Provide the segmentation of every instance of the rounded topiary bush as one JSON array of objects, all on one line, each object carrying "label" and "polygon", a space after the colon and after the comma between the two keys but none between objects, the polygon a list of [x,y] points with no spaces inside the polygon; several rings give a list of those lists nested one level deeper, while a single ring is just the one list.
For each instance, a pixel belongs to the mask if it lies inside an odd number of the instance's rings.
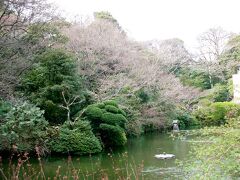
[{"label": "rounded topiary bush", "polygon": [[[99,103],[91,105],[88,106],[83,114],[83,115],[85,119],[90,121],[92,127],[95,134],[100,135],[101,138],[105,145],[106,142],[108,146],[115,146],[115,144],[116,144],[120,145],[125,143],[109,143],[108,143],[107,139],[114,141],[110,139],[113,137],[107,137],[112,135],[109,132],[113,132],[117,134],[117,136],[123,132],[124,135],[121,135],[123,137],[127,136],[125,134],[124,128],[125,129],[127,123],[126,114],[122,109],[120,109],[115,101],[104,101],[103,103]],[[105,127],[103,132],[103,129],[102,124],[109,125],[109,131],[108,130],[107,132]],[[113,130],[115,126],[116,128],[117,129]]]},{"label": "rounded topiary bush", "polygon": [[116,101],[112,100],[107,100],[109,101],[104,101],[105,107],[107,105],[111,105],[117,107],[118,109],[118,103],[117,105]]},{"label": "rounded topiary bush", "polygon": [[125,111],[121,109],[118,109],[118,114],[121,114],[126,117],[127,115]]},{"label": "rounded topiary bush", "polygon": [[107,124],[116,125],[118,125],[118,121],[116,117],[116,114],[115,114],[108,112],[106,114],[105,112],[102,116],[102,121]]},{"label": "rounded topiary bush", "polygon": [[79,121],[76,123],[72,124],[68,122],[65,122],[61,127],[59,131],[59,136],[52,140],[50,144],[51,150],[54,152],[62,153],[66,153],[81,154],[81,155],[85,154],[89,154],[101,152],[102,148],[100,142],[93,133],[90,126],[89,122],[85,121]]},{"label": "rounded topiary bush", "polygon": [[96,120],[100,119],[103,113],[101,109],[98,107],[94,105],[89,105],[85,111],[84,114],[87,116],[88,120]]},{"label": "rounded topiary bush", "polygon": [[109,112],[114,113],[118,113],[119,111],[120,110],[116,107],[111,105],[106,105],[105,108],[106,111]]},{"label": "rounded topiary bush", "polygon": [[98,108],[102,109],[106,106],[105,105],[104,103],[98,103],[96,104],[95,104]]},{"label": "rounded topiary bush", "polygon": [[121,114],[116,114],[116,116],[115,116],[119,123],[118,125],[124,128],[125,128],[126,123],[128,122],[126,118],[126,117]]},{"label": "rounded topiary bush", "polygon": [[123,146],[127,141],[126,135],[124,130],[118,126],[115,126],[107,124],[100,124],[100,128],[102,141],[103,141],[106,146]]},{"label": "rounded topiary bush", "polygon": [[118,125],[122,127],[124,127],[124,125],[127,121],[127,119],[121,114],[105,113],[102,115],[102,121],[105,123],[113,125]]}]

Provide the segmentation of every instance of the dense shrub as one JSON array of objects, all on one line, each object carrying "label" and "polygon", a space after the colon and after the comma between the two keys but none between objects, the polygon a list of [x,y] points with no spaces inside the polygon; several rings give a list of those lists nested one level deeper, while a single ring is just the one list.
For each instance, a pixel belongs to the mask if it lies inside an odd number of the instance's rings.
[{"label": "dense shrub", "polygon": [[98,107],[94,105],[89,105],[84,112],[84,113],[87,117],[88,119],[93,120],[97,120],[101,119],[103,113],[102,109],[101,109]]},{"label": "dense shrub", "polygon": [[101,109],[103,109],[105,106],[105,104],[103,103],[97,103],[94,105]]},{"label": "dense shrub", "polygon": [[[194,140],[199,140],[206,143],[194,143],[192,146],[192,156],[188,158],[188,160],[181,163],[183,169],[186,172],[185,177],[187,179],[239,179],[240,175],[240,161],[239,157],[240,151],[239,147],[240,127],[240,118],[231,118],[231,123],[226,124],[225,126],[215,127],[209,127],[196,131],[192,132],[195,137],[199,138]],[[230,119],[227,118],[228,123]],[[212,141],[209,144],[209,140]]]},{"label": "dense shrub", "polygon": [[127,141],[126,135],[124,130],[118,126],[115,126],[107,124],[101,124],[100,127],[101,136],[102,140],[106,146],[123,146]]},{"label": "dense shrub", "polygon": [[[126,113],[121,109],[120,109],[115,101],[104,101],[106,102],[89,105],[84,112],[83,115],[85,119],[90,121],[93,128],[94,133],[99,134],[105,145],[106,142],[108,146],[117,146],[125,144],[113,141],[113,139],[122,139],[123,135],[121,134],[124,134],[124,138],[126,135],[124,129],[125,129],[127,121],[126,116],[125,118]],[[109,125],[109,131],[106,130],[105,125]],[[105,124],[102,128],[101,127],[102,124]],[[106,141],[108,140],[112,142],[110,142]],[[108,136],[112,136],[113,137],[108,137]]]},{"label": "dense shrub", "polygon": [[159,93],[159,89],[152,87],[148,87],[142,88],[136,91],[134,87],[124,86],[118,94],[118,96],[114,97],[116,101],[120,103],[125,112],[127,112],[126,116],[128,120],[126,127],[126,131],[128,136],[137,136],[144,132],[151,131],[162,131],[163,129],[171,126],[173,118],[172,116],[175,112],[176,106],[173,105],[172,102],[167,99]]},{"label": "dense shrub", "polygon": [[104,101],[106,102],[90,105],[86,108],[83,114],[84,117],[91,122],[91,124],[95,126],[97,123],[98,125],[103,122],[108,124],[117,125],[124,127],[124,125],[127,121],[126,116],[125,117],[126,113],[123,110],[119,108],[115,101]]},{"label": "dense shrub", "polygon": [[142,88],[143,89],[138,90],[136,93],[136,94],[140,99],[141,103],[147,103],[150,99],[150,97],[148,93]]},{"label": "dense shrub", "polygon": [[220,79],[216,76],[213,74],[211,76],[212,79],[210,81],[208,72],[204,71],[201,71],[197,69],[184,68],[180,68],[176,71],[175,72],[176,76],[180,78],[181,82],[185,85],[193,86],[198,88],[205,89],[210,89],[211,87],[211,82],[213,85],[219,82],[221,82],[221,79]]},{"label": "dense shrub", "polygon": [[118,105],[116,101],[112,100],[107,100],[109,101],[104,101],[104,105],[107,106],[105,105],[110,105],[114,106],[118,108]]},{"label": "dense shrub", "polygon": [[88,119],[91,123],[91,127],[92,126],[94,132],[97,132],[98,130],[98,126],[99,128],[100,123],[102,123],[102,122],[101,118],[103,113],[102,109],[101,109],[94,105],[89,105],[84,112],[85,117],[87,117],[87,121]]},{"label": "dense shrub", "polygon": [[122,116],[127,117],[127,114],[124,110],[120,109],[119,108],[118,113],[124,115]]},{"label": "dense shrub", "polygon": [[25,102],[25,103],[17,105],[10,110],[7,114],[5,120],[1,123],[0,130],[0,150],[11,150],[13,146],[20,151],[33,151],[36,145],[37,146],[44,151],[46,143],[48,139],[47,128],[48,130],[48,123],[43,116],[44,112],[37,107],[31,104]]},{"label": "dense shrub", "polygon": [[226,85],[216,84],[213,89],[214,90],[213,93],[213,98],[214,102],[220,102],[229,101],[230,97],[230,92],[229,94],[228,86]]},{"label": "dense shrub", "polygon": [[235,113],[236,111],[235,116],[239,116],[240,114],[240,106],[234,103],[230,102],[218,102],[208,105],[210,106],[203,107],[194,112],[195,116],[203,126],[207,126],[222,125],[226,123],[226,117],[234,111]]},{"label": "dense shrub", "polygon": [[176,118],[179,122],[179,128],[182,129],[187,129],[191,127],[199,125],[198,124],[198,123],[195,117],[193,116],[189,113],[185,111],[178,111],[176,114]]},{"label": "dense shrub", "polygon": [[231,100],[232,96],[232,95],[231,91],[229,87],[231,86],[229,84],[229,86],[225,84],[216,84],[213,88],[207,91],[206,90],[207,94],[207,95],[201,99],[205,99],[208,100],[212,102],[223,102]]},{"label": "dense shrub", "polygon": [[103,117],[101,119],[104,123],[114,125],[118,125],[124,128],[125,123],[127,123],[127,119],[121,114],[105,113],[101,116]]},{"label": "dense shrub", "polygon": [[109,112],[114,113],[118,113],[119,111],[120,110],[116,107],[111,105],[106,105],[105,108],[106,111]]},{"label": "dense shrub", "polygon": [[11,108],[11,104],[10,103],[5,101],[0,98],[0,122],[3,121],[3,120],[8,112],[9,112]]},{"label": "dense shrub", "polygon": [[[67,110],[61,106],[66,106],[62,92],[64,94],[66,101],[77,97],[76,101],[82,101],[85,99],[84,94],[85,94],[81,85],[81,79],[77,74],[75,61],[72,56],[64,52],[63,50],[56,49],[54,50],[50,50],[36,57],[37,64],[35,64],[35,67],[31,70],[22,78],[21,85],[19,88],[24,94],[24,96],[27,96],[31,102],[38,105],[40,108],[46,110],[44,115],[47,120],[52,123],[60,123],[64,122],[67,118]],[[73,115],[79,111],[81,107],[78,103],[70,107],[71,115]]]},{"label": "dense shrub", "polygon": [[96,153],[101,152],[102,148],[100,143],[99,141],[93,133],[90,125],[89,122],[85,121],[81,121],[79,120],[73,124],[70,122],[66,121],[60,128],[59,132],[59,136],[52,140],[50,144],[51,150],[55,152],[62,153],[84,154]]}]

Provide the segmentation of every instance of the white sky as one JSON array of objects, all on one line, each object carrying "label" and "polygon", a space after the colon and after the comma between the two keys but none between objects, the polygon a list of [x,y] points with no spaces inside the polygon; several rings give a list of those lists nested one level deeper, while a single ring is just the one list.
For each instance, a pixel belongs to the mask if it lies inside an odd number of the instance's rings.
[{"label": "white sky", "polygon": [[140,41],[155,39],[179,38],[183,40],[188,48],[193,49],[196,45],[196,39],[199,34],[210,28],[220,26],[225,30],[237,33],[240,32],[240,0],[50,0],[55,2],[61,9],[72,15],[84,15],[82,16],[91,15],[97,11],[108,11],[117,19],[122,28],[126,30],[131,38]]}]

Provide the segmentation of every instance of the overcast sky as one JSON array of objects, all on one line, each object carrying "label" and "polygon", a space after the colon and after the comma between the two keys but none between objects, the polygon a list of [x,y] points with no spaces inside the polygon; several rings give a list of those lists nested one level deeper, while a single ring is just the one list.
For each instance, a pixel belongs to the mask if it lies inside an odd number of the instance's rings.
[{"label": "overcast sky", "polygon": [[56,4],[69,15],[81,15],[85,16],[87,15],[91,16],[96,11],[108,11],[117,19],[119,23],[128,33],[129,37],[139,41],[158,39],[179,38],[183,40],[186,46],[191,49],[196,47],[196,38],[201,33],[212,27],[216,27],[220,26],[224,29],[228,31],[237,33],[240,32],[240,0],[50,0],[55,2]]}]

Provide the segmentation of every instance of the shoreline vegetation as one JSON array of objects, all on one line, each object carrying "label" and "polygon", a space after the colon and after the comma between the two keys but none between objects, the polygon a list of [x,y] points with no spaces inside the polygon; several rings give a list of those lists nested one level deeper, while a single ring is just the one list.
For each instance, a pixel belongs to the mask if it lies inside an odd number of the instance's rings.
[{"label": "shoreline vegetation", "polygon": [[[99,153],[108,148],[123,148],[130,137],[138,137],[150,132],[171,130],[173,120],[178,120],[180,130],[195,128],[199,128],[199,140],[207,143],[195,143],[194,153],[190,162],[182,162],[183,170],[190,174],[197,171],[196,178],[209,177],[220,177],[239,178],[240,167],[239,156],[239,127],[240,105],[233,102],[233,94],[234,88],[231,76],[238,71],[240,60],[240,35],[227,32],[220,27],[211,28],[199,35],[199,47],[196,54],[190,53],[185,47],[183,41],[177,38],[142,42],[138,42],[129,38],[127,33],[117,20],[108,12],[102,11],[94,13],[94,18],[87,22],[70,22],[60,15],[47,0],[2,0],[0,4],[0,153],[16,151],[20,153],[18,163],[10,166],[8,178],[1,168],[3,178],[18,179],[18,175],[30,179],[34,176],[46,179],[40,157],[50,153],[85,155]],[[142,166],[133,163],[125,166],[133,166],[131,172],[122,172],[118,167],[114,167],[120,178],[130,176],[137,179],[142,178],[139,172]],[[32,169],[28,161],[29,155],[35,151],[39,160],[39,173]],[[73,168],[72,174],[65,178],[78,178],[79,172]],[[56,169],[56,175],[58,179],[60,169]],[[25,170],[21,175],[20,169]]]},{"label": "shoreline vegetation", "polygon": [[[111,154],[107,154],[112,161],[112,169],[98,169],[100,168],[92,169],[82,169],[76,168],[77,165],[72,164],[72,158],[69,154],[66,159],[67,169],[62,169],[61,165],[52,173],[49,178],[45,173],[45,168],[43,163],[41,159],[42,157],[38,154],[36,154],[38,164],[37,168],[30,163],[30,158],[27,153],[22,154],[11,154],[8,164],[9,163],[7,168],[2,168],[2,158],[0,158],[0,171],[2,179],[6,180],[11,179],[15,180],[20,179],[43,179],[41,180],[50,179],[76,179],[74,180],[83,179],[105,179],[105,180],[113,178],[116,179],[144,179],[142,172],[144,166],[143,163],[137,165],[135,162],[129,162],[127,159],[127,153],[122,154],[121,162],[121,166],[116,166]],[[15,155],[17,158],[16,162],[13,161]],[[81,162],[79,159],[79,165]],[[91,160],[91,155],[89,157]],[[109,175],[110,172],[110,177]]]}]

